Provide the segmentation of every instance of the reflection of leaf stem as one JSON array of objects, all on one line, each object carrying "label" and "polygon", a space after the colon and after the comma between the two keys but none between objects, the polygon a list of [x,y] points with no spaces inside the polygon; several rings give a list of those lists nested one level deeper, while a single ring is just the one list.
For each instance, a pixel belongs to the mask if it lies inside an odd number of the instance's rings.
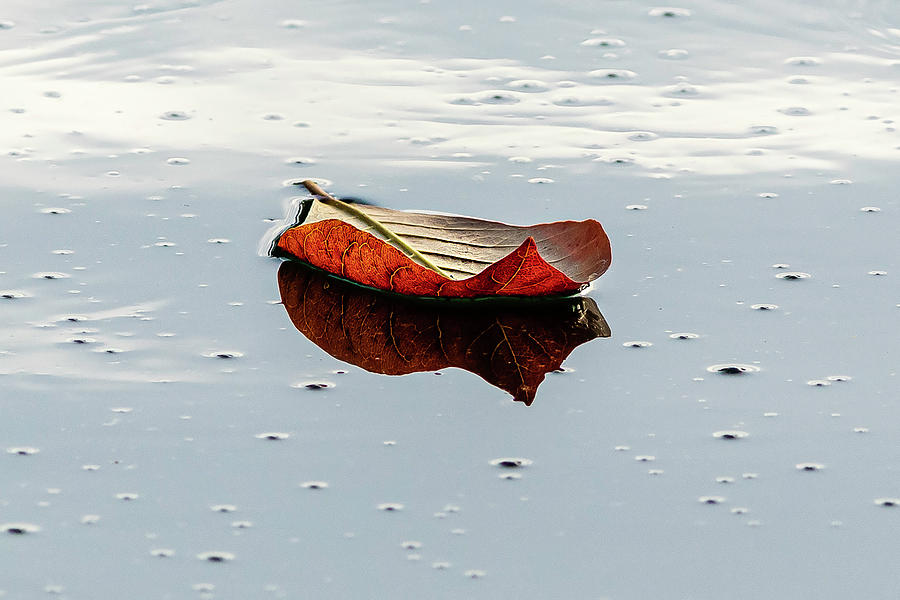
[{"label": "reflection of leaf stem", "polygon": [[314,182],[310,180],[304,180],[302,183],[311,193],[320,197],[324,203],[330,205],[359,219],[382,235],[388,241],[418,263],[451,280],[452,278],[383,224],[357,208],[330,195]]}]

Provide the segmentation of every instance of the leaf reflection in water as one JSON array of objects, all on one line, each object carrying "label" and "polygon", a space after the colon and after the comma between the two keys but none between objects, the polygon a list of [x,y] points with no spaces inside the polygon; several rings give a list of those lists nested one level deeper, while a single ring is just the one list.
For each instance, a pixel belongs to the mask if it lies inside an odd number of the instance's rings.
[{"label": "leaf reflection in water", "polygon": [[610,337],[610,329],[594,301],[586,297],[522,301],[472,301],[416,300],[379,292],[343,281],[294,261],[286,261],[280,267],[278,276],[281,299],[295,327],[309,339],[333,357],[378,374],[398,375],[456,367],[477,374],[489,383],[511,394],[515,400],[530,406],[546,373],[559,369],[563,361],[577,346],[599,337]]}]

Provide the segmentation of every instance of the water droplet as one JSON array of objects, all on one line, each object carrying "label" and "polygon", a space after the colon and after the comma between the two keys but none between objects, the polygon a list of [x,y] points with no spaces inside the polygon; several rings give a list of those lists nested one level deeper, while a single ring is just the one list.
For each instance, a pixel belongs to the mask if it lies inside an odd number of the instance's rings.
[{"label": "water droplet", "polygon": [[801,56],[788,58],[784,62],[785,65],[794,66],[817,66],[821,64],[821,61],[817,58],[813,57]]},{"label": "water droplet", "polygon": [[124,501],[131,501],[135,500],[139,498],[139,494],[130,492],[125,492],[121,493],[118,493],[114,496],[118,499]]},{"label": "water droplet", "polygon": [[420,549],[422,547],[422,543],[418,541],[404,541],[400,544],[403,549],[410,550]]},{"label": "water droplet", "polygon": [[885,497],[883,498],[877,498],[873,501],[876,505],[886,507],[895,507],[900,506],[900,498],[895,498]]},{"label": "water droplet", "polygon": [[482,570],[471,569],[464,572],[464,577],[475,579],[482,578],[486,576],[486,572]]},{"label": "water droplet", "polygon": [[648,13],[649,16],[654,17],[677,18],[675,17],[688,17],[692,14],[689,9],[673,7],[656,7],[651,9]]},{"label": "water droplet", "polygon": [[732,363],[726,364],[719,364],[708,366],[706,371],[728,375],[742,375],[760,371],[759,367],[753,365]]},{"label": "water droplet", "polygon": [[231,242],[231,240],[226,238],[211,238],[207,240],[207,242],[213,244],[226,244]]},{"label": "water droplet", "polygon": [[164,120],[179,121],[187,120],[191,118],[191,116],[185,112],[181,111],[173,110],[172,111],[168,111],[160,115],[159,118]]},{"label": "water droplet", "polygon": [[445,561],[437,561],[432,563],[432,568],[439,570],[446,570],[452,567],[452,563]]},{"label": "water droplet", "polygon": [[700,95],[700,91],[697,87],[687,83],[680,83],[675,85],[669,86],[663,89],[663,95],[669,97],[688,97]]},{"label": "water droplet", "polygon": [[288,164],[296,166],[311,166],[317,164],[317,160],[312,158],[302,157],[293,157],[284,161]]},{"label": "water droplet", "polygon": [[547,184],[554,183],[554,180],[550,178],[539,177],[535,178],[528,179],[528,183],[535,184]]},{"label": "water droplet", "polygon": [[687,50],[675,48],[676,49],[668,49],[659,51],[658,56],[661,58],[673,60],[681,60],[685,59],[689,56],[689,52]]},{"label": "water droplet", "polygon": [[100,516],[93,514],[86,514],[81,517],[80,523],[86,525],[92,525],[97,524],[100,520]]},{"label": "water droplet", "polygon": [[404,505],[400,503],[382,503],[375,507],[379,510],[390,512],[394,512],[403,510]]},{"label": "water droplet", "polygon": [[316,391],[335,387],[335,383],[324,381],[313,382],[309,381],[310,382],[301,382],[292,384],[291,387],[295,388],[304,389],[312,391]]},{"label": "water droplet", "polygon": [[750,435],[746,432],[737,430],[723,430],[721,431],[717,431],[713,433],[713,437],[720,439],[729,440],[733,440],[744,439]]},{"label": "water droplet", "polygon": [[887,275],[887,271],[881,270],[872,270],[867,273],[868,275],[877,276],[885,276]]},{"label": "water droplet", "polygon": [[641,131],[639,132],[635,132],[629,135],[628,139],[632,141],[650,141],[658,139],[658,135],[652,132]]},{"label": "water droplet", "polygon": [[10,20],[0,20],[0,30],[7,30],[12,28],[15,27],[15,22],[14,22]]},{"label": "water droplet", "polygon": [[867,433],[870,431],[869,428],[865,427],[855,427],[853,430],[854,433]]},{"label": "water droplet", "polygon": [[627,341],[622,344],[626,347],[641,348],[649,347],[653,345],[653,343],[648,341]]},{"label": "water droplet", "polygon": [[38,279],[54,280],[59,279],[65,279],[70,277],[70,275],[65,273],[59,272],[39,272],[32,275],[33,278]]},{"label": "water droplet", "polygon": [[608,106],[614,103],[610,99],[602,97],[590,97],[586,98],[575,96],[563,96],[553,100],[553,105],[564,107],[580,107],[603,106]]},{"label": "water droplet", "polygon": [[730,484],[734,482],[735,478],[734,477],[726,476],[718,476],[720,477],[716,477],[715,481],[718,483],[723,484]]},{"label": "water droplet", "polygon": [[634,457],[634,460],[640,462],[652,462],[656,460],[656,457],[651,455],[638,455]]},{"label": "water droplet", "polygon": [[607,48],[616,47],[624,47],[626,44],[623,40],[614,38],[590,38],[581,42],[580,46],[591,47]]},{"label": "water droplet", "polygon": [[308,23],[306,21],[297,19],[288,19],[281,21],[280,25],[285,28],[292,29],[297,29],[305,27]]},{"label": "water droplet", "polygon": [[795,468],[800,471],[807,471],[807,472],[824,470],[825,466],[824,464],[807,462],[795,464]]},{"label": "water droplet", "polygon": [[751,308],[755,310],[768,311],[779,309],[778,305],[772,304],[763,303],[761,304],[757,304],[751,305]]},{"label": "water droplet", "polygon": [[779,194],[774,192],[763,192],[758,194],[758,197],[763,198],[770,199],[779,197]]},{"label": "water droplet", "polygon": [[537,92],[543,92],[548,90],[548,86],[545,82],[537,80],[515,80],[508,83],[507,86],[519,91],[532,93]]},{"label": "water droplet", "polygon": [[300,484],[302,488],[316,490],[325,489],[329,487],[329,483],[322,481],[307,481]]},{"label": "water droplet", "polygon": [[817,387],[821,387],[830,386],[831,382],[827,380],[809,380],[808,382],[807,380],[807,385]]},{"label": "water droplet", "polygon": [[33,455],[40,452],[39,448],[24,446],[18,447],[11,447],[6,450],[8,454],[24,456]]},{"label": "water droplet", "polygon": [[70,209],[58,207],[48,207],[50,208],[45,208],[40,211],[43,214],[51,214],[53,215],[68,214],[72,212]]},{"label": "water droplet", "polygon": [[830,181],[830,184],[835,185],[848,185],[852,184],[852,180],[846,179],[835,179]]},{"label": "water droplet", "polygon": [[265,432],[254,435],[256,438],[266,440],[275,441],[287,439],[290,437],[290,433],[278,432]]},{"label": "water droplet", "polygon": [[241,521],[233,521],[230,526],[237,529],[247,529],[252,527],[253,523],[250,521],[243,520]]},{"label": "water droplet", "polygon": [[532,162],[532,159],[528,157],[522,156],[514,156],[509,158],[508,159],[509,162],[518,163],[528,163]]},{"label": "water droplet", "polygon": [[269,113],[260,117],[264,120],[271,121],[280,121],[284,119],[283,115],[276,113]]},{"label": "water droplet", "polygon": [[829,381],[836,382],[846,382],[852,380],[852,376],[842,375],[832,375],[825,378]]},{"label": "water droplet", "polygon": [[699,338],[700,336],[695,333],[684,332],[680,333],[673,333],[668,336],[672,339],[686,340]]},{"label": "water droplet", "polygon": [[810,274],[803,272],[785,272],[776,274],[776,278],[788,280],[796,280],[810,278],[811,276]]},{"label": "water droplet", "polygon": [[163,548],[155,549],[150,550],[150,554],[155,557],[162,558],[168,558],[174,556],[175,552],[173,549]]},{"label": "water droplet", "polygon": [[699,503],[714,505],[725,503],[726,499],[721,496],[702,496],[698,498]]},{"label": "water droplet", "polygon": [[861,208],[860,209],[861,212],[880,212],[882,209],[878,207],[872,206],[866,206]]},{"label": "water droplet", "polygon": [[601,69],[597,70],[593,70],[587,74],[591,77],[603,81],[611,82],[626,81],[631,80],[637,77],[636,73],[632,71],[623,69]]},{"label": "water droplet", "polygon": [[164,241],[159,241],[154,244],[154,246],[159,247],[174,247],[178,245],[174,242],[162,240]]},{"label": "water droplet", "polygon": [[18,290],[0,290],[0,299],[10,299],[8,300],[20,299],[30,297],[30,294],[24,291]]},{"label": "water droplet", "polygon": [[235,559],[235,555],[233,553],[220,551],[210,551],[198,554],[197,558],[205,561],[219,563],[231,561]]},{"label": "water droplet", "polygon": [[529,466],[533,464],[532,460],[526,458],[512,457],[507,457],[505,458],[499,458],[491,460],[489,464],[503,468],[521,468]]},{"label": "water droplet", "polygon": [[522,479],[522,475],[519,473],[510,472],[512,473],[501,473],[498,478],[506,480],[517,480]]},{"label": "water droplet", "polygon": [[780,113],[790,116],[808,116],[812,114],[808,109],[804,107],[795,106],[793,107],[788,107],[780,109],[779,110]]},{"label": "water droplet", "polygon": [[757,125],[749,128],[749,133],[753,135],[774,135],[779,133],[778,128],[774,126],[768,125]]},{"label": "water droplet", "polygon": [[190,159],[182,157],[173,157],[166,160],[167,164],[175,166],[178,166],[190,164]]},{"label": "water droplet", "polygon": [[215,351],[203,355],[209,358],[226,359],[231,359],[243,357],[243,353],[235,351]]},{"label": "water droplet", "polygon": [[638,211],[647,210],[648,206],[647,205],[639,204],[631,204],[625,206],[626,211],[627,210]]},{"label": "water droplet", "polygon": [[233,512],[237,510],[237,508],[235,505],[227,504],[218,504],[210,506],[210,510],[214,512],[218,512],[227,513]]},{"label": "water droplet", "polygon": [[0,530],[12,535],[23,535],[31,533],[36,533],[40,531],[41,527],[34,524],[22,522],[15,522],[11,523],[5,523],[0,526]]},{"label": "water droplet", "polygon": [[493,92],[479,97],[477,101],[486,104],[503,105],[519,103],[519,98],[512,94],[504,92]]}]

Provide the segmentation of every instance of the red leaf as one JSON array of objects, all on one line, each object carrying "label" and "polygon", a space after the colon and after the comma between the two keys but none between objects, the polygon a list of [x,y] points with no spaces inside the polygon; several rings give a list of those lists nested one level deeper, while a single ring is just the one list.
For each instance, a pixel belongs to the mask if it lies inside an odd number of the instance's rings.
[{"label": "red leaf", "polygon": [[491,384],[508,392],[518,401],[530,405],[545,374],[557,369],[574,348],[597,337],[610,337],[609,327],[591,298],[568,298],[519,303],[499,302],[458,303],[408,299],[384,294],[346,283],[296,262],[289,261],[282,264],[278,274],[282,302],[296,328],[330,355],[375,373],[397,375],[456,367],[475,373]]},{"label": "red leaf", "polygon": [[[611,257],[609,241],[601,225],[594,220],[560,222],[524,227],[464,217],[400,211],[376,207],[354,206],[348,209],[357,214],[348,214],[342,207],[348,206],[326,195],[327,199],[339,205],[307,199],[301,212],[302,224],[285,230],[276,240],[275,248],[282,253],[349,280],[379,289],[411,296],[470,298],[493,296],[534,296],[569,295],[579,291],[608,268]],[[402,251],[380,231],[364,219],[371,219],[376,225],[412,248]]]}]

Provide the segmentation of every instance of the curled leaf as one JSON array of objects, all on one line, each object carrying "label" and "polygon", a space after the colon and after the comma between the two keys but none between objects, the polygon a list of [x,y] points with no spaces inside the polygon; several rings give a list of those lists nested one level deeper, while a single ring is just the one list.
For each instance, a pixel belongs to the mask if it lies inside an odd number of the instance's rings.
[{"label": "curled leaf", "polygon": [[508,392],[518,401],[530,405],[546,373],[559,369],[563,361],[576,347],[598,337],[610,337],[610,329],[594,301],[587,297],[551,299],[540,302],[442,302],[410,299],[384,294],[342,281],[294,261],[285,261],[278,271],[278,281],[282,302],[294,326],[305,336],[333,357],[375,373],[397,375],[455,367],[477,374],[489,383]]},{"label": "curled leaf", "polygon": [[281,233],[272,244],[273,254],[294,258],[349,280],[379,289],[412,296],[470,298],[493,296],[545,296],[574,294],[607,270],[611,260],[609,240],[601,225],[595,220],[556,222],[525,227],[461,216],[402,211],[372,206],[347,204],[328,195],[311,182],[303,182],[322,199],[307,199],[301,205],[294,225]]}]

